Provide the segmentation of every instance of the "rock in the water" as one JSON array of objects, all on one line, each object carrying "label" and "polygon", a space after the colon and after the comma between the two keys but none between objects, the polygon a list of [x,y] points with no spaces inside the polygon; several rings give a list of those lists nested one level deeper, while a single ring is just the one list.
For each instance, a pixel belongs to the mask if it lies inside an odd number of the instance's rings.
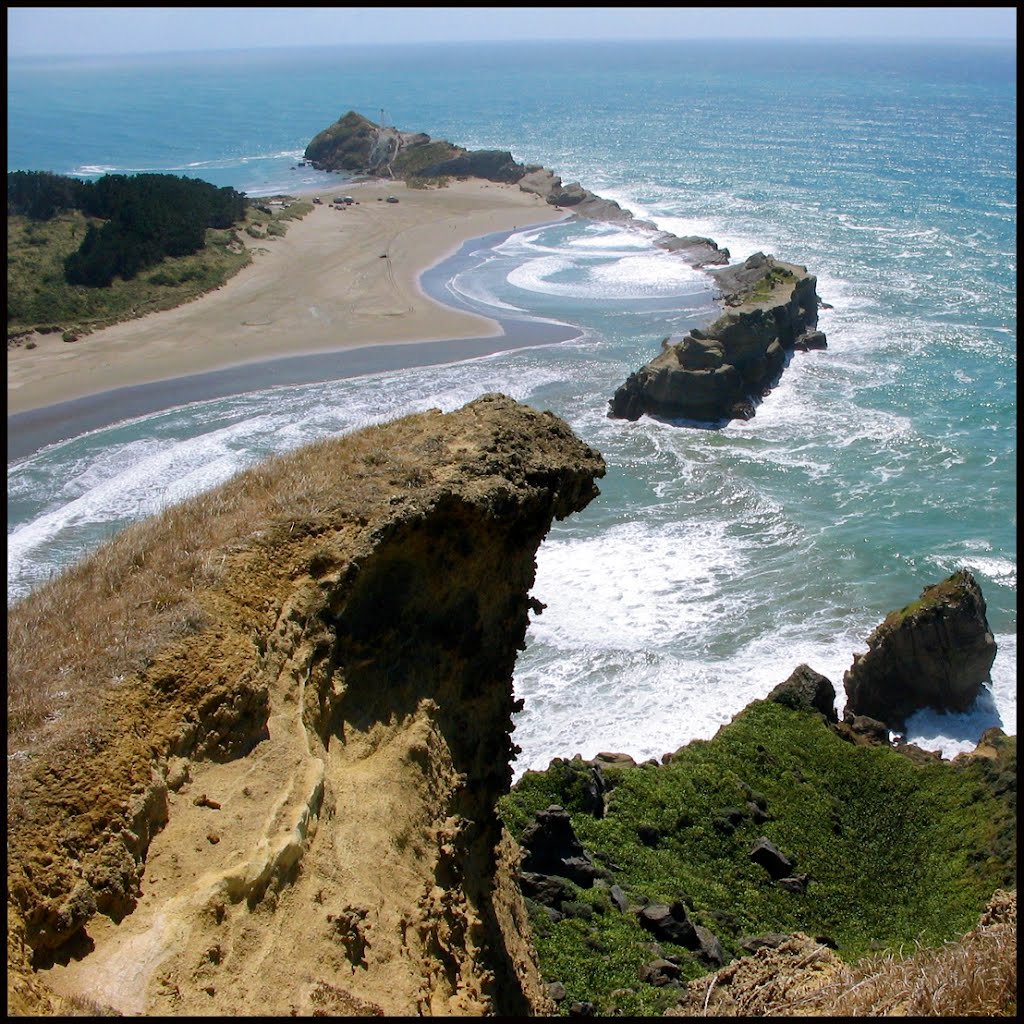
[{"label": "rock in the water", "polygon": [[797,349],[825,348],[825,335],[816,329],[819,300],[816,290],[816,278],[804,269],[758,252],[741,264],[712,272],[727,312],[706,330],[691,331],[676,344],[664,344],[661,353],[629,376],[609,401],[609,417],[636,420],[643,414],[706,423],[752,418],[757,401],[770,392],[786,365],[787,354]]},{"label": "rock in the water", "polygon": [[879,720],[892,729],[901,728],[907,716],[923,708],[963,712],[970,707],[989,678],[997,647],[986,619],[986,605],[977,581],[968,570],[960,570],[939,584],[925,588],[919,600],[898,611],[892,611],[868,639],[868,652],[854,656],[853,664],[844,676],[848,711]]}]

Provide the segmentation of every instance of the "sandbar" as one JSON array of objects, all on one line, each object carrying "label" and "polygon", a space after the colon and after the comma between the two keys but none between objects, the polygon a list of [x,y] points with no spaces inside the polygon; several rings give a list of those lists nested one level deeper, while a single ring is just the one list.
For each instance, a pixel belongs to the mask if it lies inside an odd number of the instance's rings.
[{"label": "sandbar", "polygon": [[[218,289],[184,305],[99,330],[73,343],[63,342],[59,334],[39,336],[36,347],[8,349],[8,416],[110,391],[281,358],[374,345],[492,337],[503,333],[497,321],[443,304],[428,296],[418,284],[422,272],[457,251],[466,240],[530,225],[550,222],[568,216],[516,186],[471,179],[436,189],[409,189],[403,183],[377,180],[356,183],[340,181],[305,218],[290,222],[286,236],[267,240],[246,240],[253,250],[253,262]],[[357,201],[339,211],[329,200],[344,193]]]}]

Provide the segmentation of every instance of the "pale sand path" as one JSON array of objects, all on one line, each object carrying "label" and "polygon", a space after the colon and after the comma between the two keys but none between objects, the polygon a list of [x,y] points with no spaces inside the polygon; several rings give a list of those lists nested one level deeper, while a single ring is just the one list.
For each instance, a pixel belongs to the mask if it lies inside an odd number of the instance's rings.
[{"label": "pale sand path", "polygon": [[[415,190],[393,182],[344,183],[320,193],[325,201],[302,220],[290,222],[285,238],[251,241],[255,260],[220,289],[180,307],[109,327],[69,344],[56,335],[38,336],[35,349],[8,349],[8,415],[111,390],[271,359],[375,344],[495,336],[501,333],[495,321],[442,305],[424,294],[417,283],[421,272],[457,250],[468,239],[567,216],[515,186],[474,180],[450,183],[445,189]],[[341,212],[328,206],[329,198],[344,193],[360,201]],[[398,204],[376,200],[394,194]]]}]

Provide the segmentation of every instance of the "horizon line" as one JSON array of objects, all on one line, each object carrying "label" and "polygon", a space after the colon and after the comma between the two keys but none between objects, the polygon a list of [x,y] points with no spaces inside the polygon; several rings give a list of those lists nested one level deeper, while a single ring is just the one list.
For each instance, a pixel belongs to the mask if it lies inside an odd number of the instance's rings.
[{"label": "horizon line", "polygon": [[537,46],[573,44],[621,44],[725,43],[734,44],[761,43],[767,40],[778,43],[852,43],[894,46],[918,46],[943,43],[961,46],[1000,44],[1016,48],[1016,37],[985,36],[965,37],[954,35],[919,36],[847,35],[767,36],[754,34],[747,36],[689,36],[650,38],[603,37],[542,39],[527,37],[511,39],[476,39],[395,41],[373,40],[321,43],[317,42],[272,44],[253,43],[241,46],[209,48],[183,48],[164,50],[96,51],[91,52],[67,51],[8,53],[8,61],[62,58],[154,57],[252,52],[256,51],[354,49],[378,47],[391,48],[424,48],[434,46],[514,45],[531,44]]}]

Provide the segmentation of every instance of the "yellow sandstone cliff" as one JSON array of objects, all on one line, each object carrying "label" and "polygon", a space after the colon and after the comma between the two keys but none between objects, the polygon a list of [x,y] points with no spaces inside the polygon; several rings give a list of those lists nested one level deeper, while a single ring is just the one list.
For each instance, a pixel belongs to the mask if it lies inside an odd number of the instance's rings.
[{"label": "yellow sandstone cliff", "polygon": [[87,560],[9,610],[8,1001],[11,1014],[265,1015],[538,1014],[553,1011],[537,972],[522,901],[510,869],[518,853],[495,817],[495,802],[510,784],[512,670],[528,624],[537,548],[553,522],[587,506],[605,464],[560,419],[490,394],[449,415],[431,411],[279,456],[118,536]]}]

